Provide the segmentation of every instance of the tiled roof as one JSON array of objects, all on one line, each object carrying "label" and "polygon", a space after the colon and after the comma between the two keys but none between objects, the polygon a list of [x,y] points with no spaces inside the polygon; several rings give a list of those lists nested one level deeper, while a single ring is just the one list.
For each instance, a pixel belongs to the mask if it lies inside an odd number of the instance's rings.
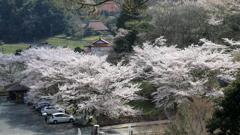
[{"label": "tiled roof", "polygon": [[94,21],[89,21],[88,25],[87,23],[86,26],[83,28],[86,29],[88,27],[93,27],[95,31],[96,30],[108,30],[108,28],[101,22],[97,20],[92,20]]},{"label": "tiled roof", "polygon": [[101,38],[99,38],[99,39],[91,43],[90,44],[90,45],[95,44],[109,44],[109,42]]},{"label": "tiled roof", "polygon": [[9,92],[10,91],[25,91],[29,89],[29,88],[24,86],[19,83],[14,83],[9,85],[8,85],[4,87],[4,90]]},{"label": "tiled roof", "polygon": [[99,11],[104,10],[104,9],[109,11],[110,12],[119,12],[120,11],[118,6],[117,6],[115,2],[111,1],[110,1],[103,3],[98,9]]}]

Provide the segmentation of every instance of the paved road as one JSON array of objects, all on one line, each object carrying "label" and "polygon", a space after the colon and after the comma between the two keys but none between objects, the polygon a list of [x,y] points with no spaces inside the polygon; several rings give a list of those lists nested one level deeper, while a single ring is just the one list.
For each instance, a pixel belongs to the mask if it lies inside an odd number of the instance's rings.
[{"label": "paved road", "polygon": [[44,117],[40,116],[40,112],[36,111],[29,106],[28,106],[24,104],[14,104],[16,105],[11,105],[5,106],[1,105],[0,108],[0,135],[33,135],[37,134],[48,135],[60,134],[75,135],[77,134],[77,127],[76,127],[70,123],[62,123],[54,125],[55,124],[46,124],[44,121]]},{"label": "paved road", "polygon": [[[41,113],[32,108],[32,106],[28,106],[24,104],[2,105],[4,104],[0,105],[0,135],[78,135],[78,127],[70,123],[49,124],[45,124],[44,117],[39,114]],[[137,126],[134,124],[140,124],[138,123],[127,123],[129,124],[124,124],[112,126],[100,127],[101,131],[104,131],[105,135],[129,135],[128,132],[128,125]],[[81,131],[82,131],[82,135],[90,135],[91,133],[92,127],[80,127]],[[142,127],[136,127],[135,129],[135,127],[131,129],[133,129],[134,133]],[[158,124],[155,122],[151,122],[151,124]],[[148,124],[150,123],[145,123]]]},{"label": "paved road", "polygon": [[[25,104],[20,104],[2,105],[4,104],[0,105],[0,135],[77,135],[78,133],[78,128],[80,127],[77,127],[70,123],[47,124],[45,123],[44,118],[44,117],[40,115],[40,112],[39,112],[34,109],[32,109],[32,106],[28,106]],[[127,132],[127,128],[123,128],[125,129],[119,129],[118,128],[119,132],[112,129],[105,129],[101,131],[104,131],[106,135],[127,135],[123,132]],[[82,132],[83,135],[90,135],[91,133],[92,127],[83,127],[85,128],[80,128]]]}]

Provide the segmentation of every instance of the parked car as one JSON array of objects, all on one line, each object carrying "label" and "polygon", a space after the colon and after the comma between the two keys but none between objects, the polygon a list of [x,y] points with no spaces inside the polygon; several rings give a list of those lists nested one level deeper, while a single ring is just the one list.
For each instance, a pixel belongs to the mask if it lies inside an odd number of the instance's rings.
[{"label": "parked car", "polygon": [[44,107],[50,106],[50,103],[44,103],[40,105],[40,108],[39,106],[37,110],[41,111]]},{"label": "parked car", "polygon": [[60,107],[49,106],[45,106],[45,107],[41,109],[41,111],[42,115],[46,115],[54,113],[61,112],[65,113],[65,109],[59,108]]},{"label": "parked car", "polygon": [[52,96],[42,96],[41,95],[40,100],[51,100],[52,98]]},{"label": "parked car", "polygon": [[27,102],[31,102],[34,109],[35,109],[36,104],[41,101],[39,100],[41,99],[34,99],[30,101]]},{"label": "parked car", "polygon": [[52,96],[39,96],[37,97],[31,101],[28,101],[32,103],[34,109],[37,109],[35,108],[40,106],[38,105],[44,102],[49,103],[50,103],[52,98]]},{"label": "parked car", "polygon": [[75,121],[76,119],[71,115],[70,115],[63,113],[54,113],[49,117],[48,118],[48,122],[55,124],[62,122],[71,122],[71,123]]},{"label": "parked car", "polygon": [[42,110],[40,109],[42,106],[49,105],[50,105],[50,101],[42,101],[35,104],[35,109],[38,110]]}]

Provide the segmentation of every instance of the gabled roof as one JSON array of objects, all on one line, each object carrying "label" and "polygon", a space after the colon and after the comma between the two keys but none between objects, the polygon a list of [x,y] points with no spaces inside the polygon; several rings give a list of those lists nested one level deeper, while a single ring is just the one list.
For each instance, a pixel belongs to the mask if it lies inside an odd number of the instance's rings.
[{"label": "gabled roof", "polygon": [[13,91],[24,91],[29,90],[29,88],[20,84],[18,81],[17,83],[15,83],[8,85],[4,87],[4,90],[8,92]]},{"label": "gabled roof", "polygon": [[120,11],[119,8],[116,3],[112,1],[109,1],[104,3],[97,9],[100,11],[104,10],[104,9],[109,11],[110,12],[119,12]]},{"label": "gabled roof", "polygon": [[89,27],[93,27],[95,31],[96,30],[109,30],[103,23],[98,20],[92,20],[94,21],[89,21],[87,25],[86,23],[86,26],[83,28],[85,29]]},{"label": "gabled roof", "polygon": [[101,38],[99,38],[99,39],[95,41],[90,44],[91,45],[104,44],[109,44],[109,42]]}]

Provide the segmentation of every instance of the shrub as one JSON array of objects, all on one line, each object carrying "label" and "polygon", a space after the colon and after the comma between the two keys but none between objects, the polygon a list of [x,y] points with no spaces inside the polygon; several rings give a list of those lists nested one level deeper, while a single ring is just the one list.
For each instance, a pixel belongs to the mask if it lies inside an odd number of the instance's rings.
[{"label": "shrub", "polygon": [[169,123],[168,128],[165,132],[166,135],[207,135],[207,131],[205,127],[206,123],[205,122],[206,119],[211,117],[212,109],[213,111],[212,103],[205,98],[192,97],[189,101],[186,101],[181,104],[178,108],[176,115],[171,118],[170,121],[170,125]]}]

